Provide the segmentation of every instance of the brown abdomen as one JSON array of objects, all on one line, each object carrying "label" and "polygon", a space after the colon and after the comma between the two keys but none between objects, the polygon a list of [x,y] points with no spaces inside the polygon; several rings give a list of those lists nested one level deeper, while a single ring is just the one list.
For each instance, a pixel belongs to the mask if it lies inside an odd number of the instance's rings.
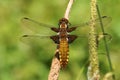
[{"label": "brown abdomen", "polygon": [[69,47],[68,42],[66,38],[62,38],[60,41],[59,48],[59,55],[61,68],[64,68],[68,63],[69,56],[68,51],[69,53]]}]

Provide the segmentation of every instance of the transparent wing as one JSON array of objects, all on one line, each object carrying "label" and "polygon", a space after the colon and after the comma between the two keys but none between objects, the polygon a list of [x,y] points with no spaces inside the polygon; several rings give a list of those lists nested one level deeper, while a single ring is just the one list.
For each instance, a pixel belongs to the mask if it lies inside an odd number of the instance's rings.
[{"label": "transparent wing", "polygon": [[50,39],[50,36],[47,36],[43,35],[45,36],[37,35],[23,35],[20,39],[21,41],[28,44],[32,44],[35,43],[36,44],[41,43],[41,39],[43,43],[44,41],[42,40],[47,39],[45,40]]},{"label": "transparent wing", "polygon": [[[54,28],[53,25],[49,25],[44,23],[38,22],[29,18],[24,17],[23,19],[22,17],[22,24],[23,28],[25,28],[29,29],[34,32],[37,33],[48,33],[48,35],[51,30],[49,29]],[[48,29],[47,30],[47,28],[48,28]]]},{"label": "transparent wing", "polygon": [[[74,32],[71,34],[77,34],[78,36],[79,37],[75,40],[74,44],[78,44],[77,45],[79,44],[79,47],[81,43],[82,44],[89,42],[87,41],[89,36],[89,32],[90,28],[89,28],[91,23],[93,22],[91,21],[88,22],[84,23],[79,26],[76,26],[76,28],[79,28]],[[107,34],[109,33],[101,34],[102,33],[103,33],[101,29],[100,22],[100,20],[98,19],[96,19],[95,22],[97,25],[96,24],[97,29],[97,33],[95,34],[97,37],[98,38],[97,41],[98,45],[97,43],[98,46],[104,45],[103,41],[103,37],[105,37],[107,41],[108,44],[110,42],[112,38],[111,35]],[[112,19],[110,18],[112,17],[102,16],[104,17],[100,17],[102,18],[103,26],[106,27],[108,23],[110,23]]]},{"label": "transparent wing", "polygon": [[[89,33],[90,28],[89,28],[91,23],[94,21],[89,21],[87,22],[86,22],[82,24],[73,25],[70,27],[76,27],[77,29],[75,32],[76,33],[80,34],[84,34],[84,35]],[[103,26],[106,27],[112,20],[112,18],[107,16],[103,16],[101,17],[103,24]],[[99,33],[101,30],[100,21],[98,17],[95,21],[97,30]],[[73,33],[74,33],[74,32],[73,32]]]},{"label": "transparent wing", "polygon": [[43,60],[49,63],[50,60],[51,62],[51,58],[54,56],[56,49],[57,46],[56,45],[50,38],[50,36],[45,35],[47,36],[43,35],[23,35],[20,39],[23,44],[30,47],[29,53],[27,54],[31,54],[31,52],[33,57],[35,55],[37,59],[42,60]]},{"label": "transparent wing", "polygon": [[50,55],[52,53],[53,55],[56,49],[56,44],[55,44],[53,40],[52,42],[52,38],[51,40],[49,35],[23,35],[22,37],[21,35],[20,41],[24,44],[29,46],[30,47],[36,48],[40,50],[41,53],[41,51],[49,53],[50,51]]},{"label": "transparent wing", "polygon": [[[110,21],[111,23],[112,18],[107,16],[102,16],[101,18],[103,22],[104,26],[106,26]],[[100,25],[100,19],[98,17],[95,21],[96,25]],[[91,21],[87,22],[81,25],[82,26],[89,25],[94,21]],[[79,26],[78,25],[78,27],[79,27]]]}]

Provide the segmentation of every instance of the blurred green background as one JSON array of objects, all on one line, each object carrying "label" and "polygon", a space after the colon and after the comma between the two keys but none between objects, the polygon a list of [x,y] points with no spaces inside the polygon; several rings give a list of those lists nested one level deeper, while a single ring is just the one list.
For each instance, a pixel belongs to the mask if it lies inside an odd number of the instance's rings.
[{"label": "blurred green background", "polygon": [[[47,77],[49,73],[51,62],[55,52],[56,46],[51,40],[51,42],[47,41],[46,43],[47,39],[40,40],[40,42],[38,39],[37,43],[32,43],[28,45],[20,41],[20,37],[24,34],[31,33],[28,29],[23,29],[23,25],[20,20],[24,17],[29,17],[37,21],[43,22],[48,24],[52,24],[56,26],[57,26],[58,22],[58,20],[64,16],[64,14],[68,1],[69,0],[51,0],[53,1],[47,0],[0,0],[0,80],[47,80]],[[109,27],[105,30],[112,35],[112,41],[107,45],[109,45],[110,55],[113,66],[117,80],[120,80],[120,67],[119,69],[120,63],[119,59],[120,55],[120,21],[120,17],[119,19],[120,13],[120,9],[119,11],[120,5],[120,0],[98,0],[98,2],[100,9],[102,15],[106,15],[111,17],[112,19],[111,23],[109,23]],[[86,80],[86,75],[88,63],[88,56],[89,56],[88,52],[87,39],[78,39],[78,41],[77,42],[70,45],[70,57],[68,66],[60,72],[59,80]],[[71,24],[79,24],[88,21],[90,18],[90,0],[75,0],[70,15],[70,20]],[[106,56],[103,54],[99,54],[100,64],[100,72],[102,76],[108,72],[109,72],[109,67]],[[41,26],[40,30],[40,34],[43,35],[48,33],[48,34],[52,33],[47,29],[43,29],[43,31]],[[103,48],[98,51],[101,53],[105,53],[104,46]],[[86,32],[84,31],[80,31],[84,33]]]}]

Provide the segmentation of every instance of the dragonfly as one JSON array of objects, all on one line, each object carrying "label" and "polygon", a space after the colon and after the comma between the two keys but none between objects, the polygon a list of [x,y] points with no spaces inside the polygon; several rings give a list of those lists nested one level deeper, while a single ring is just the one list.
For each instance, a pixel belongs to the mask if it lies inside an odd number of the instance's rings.
[{"label": "dragonfly", "polygon": [[[68,19],[64,18],[61,18],[58,23],[58,28],[56,27],[52,27],[54,26],[50,25],[36,21],[32,19],[26,17],[22,19],[22,21],[23,23],[32,24],[32,23],[37,25],[40,26],[41,26],[46,27],[50,29],[57,34],[53,35],[46,36],[36,35],[32,35],[26,34],[21,37],[24,41],[25,38],[33,38],[40,37],[41,40],[43,37],[46,37],[52,40],[57,46],[56,53],[54,54],[58,54],[58,60],[59,58],[61,68],[67,67],[65,66],[68,64],[69,58],[69,44],[73,43],[78,37],[80,37],[79,35],[69,34],[72,32],[76,30],[77,28],[87,26],[93,22],[91,21],[90,21],[83,23],[79,25],[72,26]],[[102,18],[102,19],[105,23],[106,24],[110,22],[111,21],[111,17],[104,16],[100,18]],[[37,27],[33,25],[34,26],[30,26],[26,25],[25,27],[26,27],[34,31],[35,31],[39,32],[40,27],[38,29]],[[98,24],[100,23],[98,18],[94,21]]]}]

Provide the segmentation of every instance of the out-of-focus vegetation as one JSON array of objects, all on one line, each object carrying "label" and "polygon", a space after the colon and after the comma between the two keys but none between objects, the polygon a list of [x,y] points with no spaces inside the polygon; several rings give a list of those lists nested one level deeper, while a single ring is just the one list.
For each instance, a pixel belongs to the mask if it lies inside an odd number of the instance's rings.
[{"label": "out-of-focus vegetation", "polygon": [[[38,41],[38,43],[32,43],[29,45],[27,45],[20,41],[20,37],[24,34],[29,32],[26,28],[25,31],[22,27],[21,19],[24,17],[29,17],[38,21],[46,23],[56,25],[57,27],[58,21],[58,20],[64,16],[64,14],[68,1],[69,0],[51,0],[53,1],[47,0],[0,0],[0,80],[47,80],[47,78],[49,71],[52,58],[54,55],[54,51],[55,53],[56,46],[52,41],[47,43],[45,39]],[[119,62],[120,50],[120,25],[119,21],[120,21],[119,15],[120,17],[120,13],[119,6],[120,0],[98,0],[98,2],[100,9],[102,15],[106,15],[112,17],[112,21],[113,22],[109,23],[109,27],[105,30],[112,35],[112,41],[108,44],[109,46],[110,53],[111,59],[117,80],[120,80],[120,70],[119,66],[120,66]],[[87,39],[77,39],[79,40],[70,45],[70,56],[69,63],[66,69],[61,70],[59,78],[61,80],[86,80],[86,74],[88,63],[88,56],[89,56],[88,52]],[[90,1],[88,0],[75,0],[70,15],[70,22],[75,24],[79,24],[85,22],[90,19]],[[102,76],[108,72],[109,70],[109,66],[106,57],[104,48],[103,48],[99,50],[100,67],[100,71]],[[42,30],[43,27],[41,27],[40,33],[44,35],[46,33],[50,34],[49,29],[45,30],[45,29]],[[84,33],[86,32],[84,31],[80,31]]]}]

